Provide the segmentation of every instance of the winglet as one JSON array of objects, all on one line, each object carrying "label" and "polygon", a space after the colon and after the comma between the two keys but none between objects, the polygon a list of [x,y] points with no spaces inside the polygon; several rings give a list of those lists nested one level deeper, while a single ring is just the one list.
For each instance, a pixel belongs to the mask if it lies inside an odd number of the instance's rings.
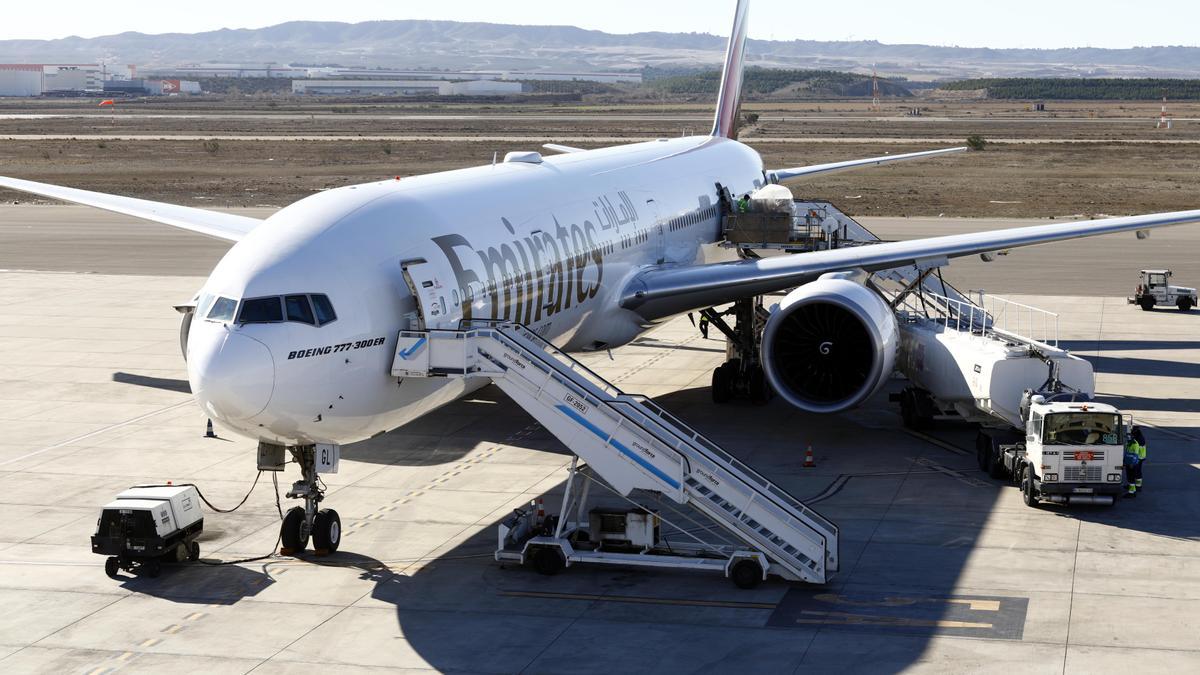
[{"label": "winglet", "polygon": [[715,137],[736,138],[744,71],[744,59],[748,22],[749,0],[738,0],[734,22],[727,49],[721,81],[714,126],[711,135]]}]

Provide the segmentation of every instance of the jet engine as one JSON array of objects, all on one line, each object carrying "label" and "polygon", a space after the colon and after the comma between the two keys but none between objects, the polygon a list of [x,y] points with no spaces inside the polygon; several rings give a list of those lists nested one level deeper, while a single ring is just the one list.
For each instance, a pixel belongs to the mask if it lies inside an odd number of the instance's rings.
[{"label": "jet engine", "polygon": [[863,402],[879,389],[892,373],[898,345],[898,330],[894,315],[888,304],[875,292],[856,281],[856,272],[839,272],[824,275],[817,280],[794,290],[773,308],[765,326],[761,342],[761,359],[766,376],[776,393],[798,408],[811,412],[831,413],[849,409]]}]

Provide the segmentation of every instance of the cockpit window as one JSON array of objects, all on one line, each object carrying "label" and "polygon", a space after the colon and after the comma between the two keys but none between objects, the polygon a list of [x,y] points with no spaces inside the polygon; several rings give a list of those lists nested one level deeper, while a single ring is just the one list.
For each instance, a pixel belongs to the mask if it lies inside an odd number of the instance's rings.
[{"label": "cockpit window", "polygon": [[316,324],[314,317],[307,295],[291,295],[285,297],[286,312],[288,321],[300,322],[311,325]]},{"label": "cockpit window", "polygon": [[239,323],[262,323],[283,322],[283,315],[280,297],[269,297],[244,300],[239,317]]},{"label": "cockpit window", "polygon": [[237,301],[226,297],[219,297],[213,304],[211,309],[206,318],[215,321],[232,321],[237,304]]},{"label": "cockpit window", "polygon": [[335,321],[337,317],[327,296],[322,294],[315,294],[310,296],[313,304],[318,321],[322,325]]}]

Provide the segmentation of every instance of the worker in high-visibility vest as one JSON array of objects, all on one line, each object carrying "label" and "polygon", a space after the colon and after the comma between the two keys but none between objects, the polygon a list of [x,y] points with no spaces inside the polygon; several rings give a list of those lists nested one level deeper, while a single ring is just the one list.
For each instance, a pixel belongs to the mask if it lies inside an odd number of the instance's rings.
[{"label": "worker in high-visibility vest", "polygon": [[738,212],[744,214],[749,212],[749,194],[747,193],[740,198],[737,203]]},{"label": "worker in high-visibility vest", "polygon": [[1134,497],[1143,485],[1142,472],[1143,465],[1147,455],[1147,443],[1139,426],[1133,426],[1130,432],[1130,436],[1127,442],[1124,455],[1124,465],[1126,470],[1127,486],[1126,497]]}]

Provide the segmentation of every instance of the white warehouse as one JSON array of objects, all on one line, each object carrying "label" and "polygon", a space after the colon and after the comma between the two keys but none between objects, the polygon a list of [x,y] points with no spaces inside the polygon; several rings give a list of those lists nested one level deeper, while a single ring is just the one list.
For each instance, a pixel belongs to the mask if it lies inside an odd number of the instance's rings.
[{"label": "white warehouse", "polygon": [[39,96],[44,92],[44,70],[42,65],[14,64],[0,64],[0,96],[18,96],[22,97]]},{"label": "white warehouse", "polygon": [[434,80],[292,80],[292,90],[294,94],[343,95],[375,95],[384,96],[407,95],[439,95],[443,96],[470,95],[478,96],[520,94],[523,86],[518,82],[480,81],[453,82]]}]

